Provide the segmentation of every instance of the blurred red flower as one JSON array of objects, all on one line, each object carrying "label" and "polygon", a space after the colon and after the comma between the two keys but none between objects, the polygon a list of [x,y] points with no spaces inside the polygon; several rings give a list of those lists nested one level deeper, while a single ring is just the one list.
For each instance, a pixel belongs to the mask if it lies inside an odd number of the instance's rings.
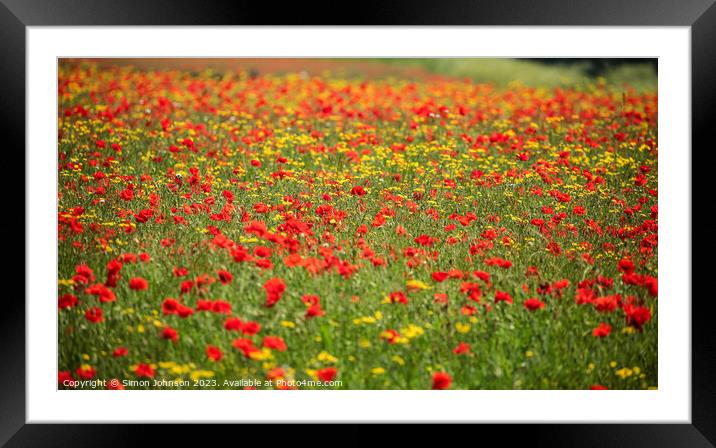
[{"label": "blurred red flower", "polygon": [[600,323],[592,332],[592,333],[594,337],[602,338],[606,337],[610,334],[612,329],[611,325],[610,325],[606,323]]},{"label": "blurred red flower", "polygon": [[536,298],[530,298],[526,300],[525,299],[524,306],[525,308],[530,311],[534,311],[545,307],[545,303],[540,300]]},{"label": "blurred red flower", "polygon": [[148,281],[143,278],[139,277],[134,277],[129,280],[129,285],[130,289],[138,291],[141,290],[145,290],[147,289],[149,284]]},{"label": "blurred red flower", "polygon": [[448,389],[450,386],[452,381],[452,377],[448,374],[444,372],[434,372],[432,380],[432,390],[441,390]]},{"label": "blurred red flower", "polygon": [[277,350],[282,352],[287,350],[287,346],[282,338],[277,336],[265,336],[263,339],[262,346],[266,348]]},{"label": "blurred red flower", "polygon": [[328,367],[326,368],[318,369],[316,373],[320,380],[324,382],[334,381],[333,380],[337,374],[337,369],[334,367]]},{"label": "blurred red flower", "polygon": [[174,329],[170,327],[166,327],[162,329],[161,334],[161,338],[166,340],[170,340],[173,342],[177,342],[179,338],[179,334],[178,334],[177,330]]},{"label": "blurred red flower", "polygon": [[221,350],[217,347],[212,345],[208,345],[206,349],[207,357],[211,360],[217,362],[221,360],[223,356],[223,354]]},{"label": "blurred red flower", "polygon": [[494,303],[498,303],[503,301],[511,304],[513,301],[511,295],[508,293],[501,291],[497,290],[495,294],[495,298]]},{"label": "blurred red flower", "polygon": [[79,378],[87,380],[87,379],[91,379],[96,375],[96,371],[93,367],[89,366],[82,366],[77,368],[75,372],[76,374]]},{"label": "blurred red flower", "polygon": [[93,323],[99,323],[103,321],[104,319],[102,309],[98,307],[92,307],[94,308],[90,308],[85,311],[85,318],[89,321]]},{"label": "blurred red flower", "polygon": [[449,276],[450,275],[446,272],[433,272],[432,275],[432,279],[437,282],[442,282],[448,278]]},{"label": "blurred red flower", "polygon": [[233,279],[233,275],[229,272],[225,270],[218,270],[217,274],[221,283],[225,285],[231,283]]},{"label": "blurred red flower", "polygon": [[154,368],[150,365],[145,363],[138,363],[134,370],[135,375],[139,377],[153,378],[155,376],[155,372]]},{"label": "blurred red flower", "polygon": [[271,278],[264,284],[264,288],[266,292],[266,301],[265,305],[268,307],[274,306],[280,299],[282,295],[286,288],[285,284],[283,280],[279,278]]},{"label": "blurred red flower", "polygon": [[58,301],[58,305],[59,309],[70,308],[76,305],[77,305],[78,301],[77,297],[71,294],[68,293],[61,295]]}]

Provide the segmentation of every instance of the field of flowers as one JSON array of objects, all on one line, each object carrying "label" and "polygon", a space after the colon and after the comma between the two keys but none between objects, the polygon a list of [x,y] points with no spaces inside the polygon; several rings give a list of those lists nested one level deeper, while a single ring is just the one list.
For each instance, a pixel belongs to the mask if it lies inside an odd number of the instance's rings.
[{"label": "field of flowers", "polygon": [[58,151],[58,388],[82,388],[77,381],[108,380],[102,387],[113,389],[233,389],[237,388],[374,389],[644,389],[657,388],[657,202],[657,92],[618,91],[599,81],[569,88],[497,87],[452,77],[365,77],[234,71],[151,70],[77,62],[59,64]]}]

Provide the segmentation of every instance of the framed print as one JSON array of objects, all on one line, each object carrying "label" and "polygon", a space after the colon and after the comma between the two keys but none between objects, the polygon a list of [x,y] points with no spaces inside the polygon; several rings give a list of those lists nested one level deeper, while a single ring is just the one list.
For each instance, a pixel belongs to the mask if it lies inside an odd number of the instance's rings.
[{"label": "framed print", "polygon": [[[133,444],[137,435],[114,423],[481,423],[486,431],[505,432],[494,423],[529,424],[527,437],[554,445],[603,444],[712,446],[716,439],[710,301],[692,293],[692,192],[692,146],[706,146],[713,103],[715,7],[709,1],[579,4],[548,0],[535,10],[479,2],[381,7],[368,16],[366,4],[349,23],[249,5],[204,8],[187,1],[87,5],[72,1],[25,3],[3,0],[3,116],[7,135],[24,147],[25,176],[25,304],[9,300],[3,318],[2,442],[14,447],[74,442],[91,446],[109,438],[117,444]],[[154,424],[139,431],[166,430]]]}]

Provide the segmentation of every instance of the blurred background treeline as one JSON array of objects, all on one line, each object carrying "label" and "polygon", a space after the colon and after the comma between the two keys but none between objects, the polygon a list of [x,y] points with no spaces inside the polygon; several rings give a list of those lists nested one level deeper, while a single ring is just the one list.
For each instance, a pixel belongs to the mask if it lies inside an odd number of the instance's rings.
[{"label": "blurred background treeline", "polygon": [[[622,59],[608,58],[538,58],[524,59],[502,58],[279,58],[95,58],[90,60],[105,66],[133,66],[140,69],[153,70],[182,70],[197,74],[209,70],[214,71],[218,77],[225,71],[245,70],[253,76],[269,73],[281,73],[294,72],[318,75],[329,73],[339,76],[366,78],[398,77],[408,79],[422,79],[434,77],[451,77],[471,80],[481,83],[490,83],[500,87],[506,87],[514,83],[520,83],[528,86],[549,88],[560,87],[581,87],[599,82],[603,83],[616,90],[657,91],[657,59],[635,58]],[[61,59],[60,64],[82,64],[88,61],[84,59]]]},{"label": "blurred background treeline", "polygon": [[384,59],[384,63],[421,67],[432,73],[469,78],[478,82],[485,82],[503,86],[513,82],[520,82],[526,85],[536,87],[571,87],[601,80],[616,89],[631,87],[638,91],[657,91],[657,79],[658,59],[654,58],[538,58],[515,59],[509,58],[434,58],[432,59]]}]

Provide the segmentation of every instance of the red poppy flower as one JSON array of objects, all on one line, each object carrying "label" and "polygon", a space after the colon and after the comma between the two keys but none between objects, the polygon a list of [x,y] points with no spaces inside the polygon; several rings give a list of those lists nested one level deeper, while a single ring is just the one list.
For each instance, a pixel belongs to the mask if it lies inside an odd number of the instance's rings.
[{"label": "red poppy flower", "polygon": [[506,269],[510,268],[512,266],[512,262],[508,260],[498,257],[492,257],[494,258],[489,258],[484,260],[484,263],[488,265],[489,266],[497,266],[501,268]]},{"label": "red poppy flower", "polygon": [[278,379],[283,378],[285,377],[286,373],[283,368],[277,367],[268,371],[266,375],[266,378],[270,380],[274,380]]},{"label": "red poppy flower", "polygon": [[212,345],[208,345],[206,349],[207,357],[211,360],[217,362],[221,360],[223,356],[223,354],[221,350],[217,347]]},{"label": "red poppy flower", "polygon": [[230,315],[232,311],[231,304],[225,301],[221,300],[215,300],[209,304],[209,309],[215,313],[221,314],[225,314]]},{"label": "red poppy flower", "polygon": [[266,306],[271,307],[275,305],[280,299],[282,295],[286,288],[286,286],[283,280],[279,278],[271,278],[263,286],[266,292]]},{"label": "red poppy flower", "polygon": [[77,305],[78,301],[77,297],[71,294],[67,293],[66,293],[61,296],[60,297],[58,301],[58,308],[61,309],[75,307],[73,306]]},{"label": "red poppy flower", "polygon": [[134,199],[134,192],[131,188],[127,188],[120,192],[120,198],[125,201],[130,201]]},{"label": "red poppy flower", "polygon": [[232,318],[228,318],[224,323],[224,327],[226,330],[233,331],[240,331],[242,327],[242,322],[239,318],[233,317]]},{"label": "red poppy flower", "polygon": [[320,380],[324,382],[328,382],[333,381],[337,374],[337,369],[334,367],[326,367],[328,368],[323,368],[316,371],[316,374]]},{"label": "red poppy flower", "polygon": [[[61,386],[66,386],[65,383],[71,384],[70,382],[74,381],[74,379],[70,371],[66,370],[64,371],[59,371],[58,374],[58,385]],[[74,387],[70,385],[69,387]]]},{"label": "red poppy flower", "polygon": [[640,306],[634,306],[629,304],[625,305],[623,309],[626,316],[627,325],[634,327],[639,330],[641,330],[644,324],[648,322],[651,318],[651,312],[648,307]]},{"label": "red poppy flower", "polygon": [[161,333],[161,338],[166,340],[170,340],[175,343],[179,340],[179,336],[178,332],[174,329],[170,327],[164,327]]},{"label": "red poppy flower", "polygon": [[602,312],[611,312],[617,309],[621,301],[621,296],[616,294],[615,295],[605,296],[596,298],[593,303],[597,311]]},{"label": "red poppy flower", "polygon": [[557,295],[561,297],[562,291],[563,289],[567,288],[570,284],[569,280],[565,279],[563,279],[555,282],[551,285],[554,290],[557,291]]},{"label": "red poppy flower", "polygon": [[498,290],[497,292],[496,290],[494,302],[498,303],[503,301],[511,304],[513,301],[511,295],[508,293],[501,291]]},{"label": "red poppy flower", "polygon": [[486,272],[477,270],[472,272],[472,275],[486,283],[490,283],[490,274]]},{"label": "red poppy flower", "polygon": [[77,368],[75,372],[78,377],[85,380],[92,379],[96,375],[96,371],[93,367],[89,366],[82,366]]},{"label": "red poppy flower", "polygon": [[315,305],[310,305],[307,309],[305,315],[306,318],[310,318],[323,316],[325,313],[324,311],[319,304],[313,304]]},{"label": "red poppy flower", "polygon": [[397,338],[401,335],[395,330],[393,329],[389,329],[385,331],[380,335],[380,339],[385,339],[389,344],[393,344],[397,342]]},{"label": "red poppy flower", "polygon": [[301,266],[303,262],[303,258],[298,254],[291,254],[283,259],[284,265],[288,267],[292,267]]},{"label": "red poppy flower", "polygon": [[249,357],[253,353],[261,351],[256,347],[255,347],[253,343],[250,339],[242,338],[237,338],[232,342],[232,346],[238,349],[243,353],[245,357]]},{"label": "red poppy flower", "polygon": [[148,281],[143,278],[139,277],[134,277],[129,280],[129,285],[130,289],[138,291],[147,289],[149,284]]},{"label": "red poppy flower", "polygon": [[253,321],[245,321],[247,322],[242,322],[240,326],[240,331],[245,335],[253,335],[259,332],[262,326],[258,323]]},{"label": "red poppy flower", "polygon": [[144,223],[148,222],[150,218],[154,217],[154,210],[150,209],[144,209],[134,215],[135,221],[138,223]]},{"label": "red poppy flower", "polygon": [[619,261],[618,266],[619,271],[620,271],[626,274],[630,274],[634,272],[635,267],[633,262],[631,260],[627,259],[623,259]]},{"label": "red poppy flower", "polygon": [[396,291],[398,292],[393,292],[389,294],[389,299],[391,303],[395,303],[397,302],[402,304],[406,304],[408,303],[408,299],[405,293],[401,291]]},{"label": "red poppy flower", "polygon": [[437,282],[442,282],[446,280],[449,276],[450,275],[446,272],[433,272],[432,275],[432,279]]},{"label": "red poppy flower", "polygon": [[155,372],[154,368],[150,365],[145,363],[138,363],[134,370],[135,375],[139,377],[153,378],[155,376]]},{"label": "red poppy flower", "polygon": [[116,347],[112,354],[113,357],[122,357],[127,355],[128,353],[128,349],[125,347]]},{"label": "red poppy flower", "polygon": [[452,377],[448,374],[444,372],[434,372],[432,380],[432,390],[444,390],[449,388],[452,382]]},{"label": "red poppy flower", "polygon": [[164,315],[177,314],[179,308],[181,304],[175,299],[171,298],[166,298],[162,303],[162,311]]},{"label": "red poppy flower", "polygon": [[87,281],[84,282],[87,283],[91,282],[95,280],[95,278],[94,274],[92,270],[89,266],[85,265],[77,265],[75,269],[76,275],[83,278]]},{"label": "red poppy flower", "polygon": [[107,278],[105,282],[105,286],[113,288],[116,287],[121,277],[120,271],[123,266],[121,260],[114,259],[109,262],[107,266]]},{"label": "red poppy flower", "polygon": [[221,283],[225,285],[231,283],[233,279],[233,275],[229,272],[225,270],[218,270],[217,274]]},{"label": "red poppy flower", "polygon": [[269,270],[273,268],[273,263],[268,259],[259,259],[254,262],[256,266],[262,269]]},{"label": "red poppy flower", "polygon": [[263,246],[258,246],[254,248],[253,252],[256,257],[263,258],[267,258],[271,257],[272,252],[270,248]]},{"label": "red poppy flower", "polygon": [[536,298],[530,298],[525,300],[524,305],[525,308],[530,311],[534,311],[545,307],[545,303],[540,300]]},{"label": "red poppy flower", "polygon": [[188,293],[189,292],[193,289],[195,285],[193,281],[189,280],[185,280],[187,281],[183,281],[180,285],[180,290],[182,294]]},{"label": "red poppy flower", "polygon": [[116,296],[113,291],[106,286],[98,283],[90,286],[84,291],[88,294],[94,295],[98,297],[101,302],[113,302],[116,300]]},{"label": "red poppy flower", "polygon": [[181,318],[185,318],[193,314],[194,312],[193,308],[184,305],[180,303],[178,306],[176,314],[178,314]]},{"label": "red poppy flower", "polygon": [[98,307],[92,307],[94,308],[90,308],[85,311],[85,318],[89,321],[93,323],[99,323],[103,321],[104,320],[103,313],[102,309]]},{"label": "red poppy flower", "polygon": [[462,315],[471,316],[477,313],[477,308],[471,305],[463,305],[461,308],[461,313]]},{"label": "red poppy flower", "polygon": [[415,243],[420,245],[423,246],[432,246],[435,242],[437,240],[427,235],[423,234],[418,237],[414,239]]},{"label": "red poppy flower", "polygon": [[658,295],[658,281],[657,277],[645,276],[644,285],[648,290],[649,294],[653,297],[657,297]]},{"label": "red poppy flower", "polygon": [[600,323],[592,332],[593,336],[598,338],[602,338],[606,337],[610,334],[612,329],[611,325],[610,325],[606,323]]},{"label": "red poppy flower", "polygon": [[287,350],[287,346],[282,338],[277,336],[265,336],[263,339],[262,346],[266,348],[277,350],[282,352]]},{"label": "red poppy flower", "polygon": [[453,350],[453,353],[460,355],[461,354],[465,354],[469,353],[470,349],[470,345],[464,342],[460,342]]}]

